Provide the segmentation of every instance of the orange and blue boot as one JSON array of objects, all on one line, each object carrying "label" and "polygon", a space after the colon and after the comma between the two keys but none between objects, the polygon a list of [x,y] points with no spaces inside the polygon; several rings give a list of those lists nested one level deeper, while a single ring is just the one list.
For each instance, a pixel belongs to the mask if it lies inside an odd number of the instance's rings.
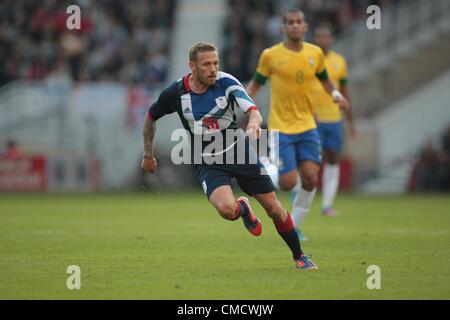
[{"label": "orange and blue boot", "polygon": [[259,219],[255,216],[249,203],[248,198],[244,197],[241,197],[237,199],[237,203],[242,202],[247,206],[249,214],[247,215],[241,216],[243,220],[244,224],[244,225],[251,234],[255,236],[259,236],[262,232],[262,225]]},{"label": "orange and blue boot", "polygon": [[307,256],[303,254],[302,255],[299,259],[295,260],[295,264],[297,269],[313,270],[317,270],[318,268],[318,266]]}]

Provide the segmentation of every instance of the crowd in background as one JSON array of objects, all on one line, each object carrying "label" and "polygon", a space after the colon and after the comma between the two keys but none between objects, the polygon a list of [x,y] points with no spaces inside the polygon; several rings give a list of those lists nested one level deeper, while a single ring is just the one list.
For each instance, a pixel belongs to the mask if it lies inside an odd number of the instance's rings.
[{"label": "crowd in background", "polygon": [[240,81],[246,81],[251,78],[257,65],[257,60],[261,52],[282,39],[281,25],[282,21],[282,13],[289,9],[297,7],[304,10],[309,27],[305,40],[311,42],[313,27],[323,22],[331,24],[336,34],[343,32],[351,26],[354,22],[367,17],[366,8],[373,3],[382,7],[397,5],[400,0],[381,0],[377,1],[365,0],[228,0],[229,6],[224,30],[225,44],[222,58],[224,70],[235,75]]},{"label": "crowd in background", "polygon": [[[67,0],[45,0],[41,1],[29,0],[2,0],[0,6],[0,86],[16,79],[40,79],[50,76],[67,77],[75,81],[120,81],[124,83],[142,83],[150,85],[166,80],[170,47],[170,38],[174,20],[174,11],[177,0],[81,0],[77,2],[81,9],[81,31],[69,31],[66,26],[67,13],[66,8],[74,2]],[[382,7],[395,4],[400,0],[228,0],[229,4],[228,15],[225,20],[223,69],[237,76],[240,80],[245,81],[250,78],[256,66],[258,57],[262,50],[280,40],[282,36],[280,27],[282,11],[294,7],[299,7],[304,10],[311,28],[306,38],[310,39],[314,25],[325,20],[331,23],[338,33],[348,28],[354,21],[365,17],[365,8],[372,3]]]},{"label": "crowd in background", "polygon": [[42,1],[28,0],[1,0],[0,5],[0,86],[16,79],[42,79],[46,77],[66,78],[76,81],[120,81],[124,83],[141,83],[151,86],[166,79],[168,68],[169,40],[173,23],[173,16],[176,0],[136,0],[132,1],[120,0],[82,0],[75,2],[81,8],[81,30],[68,30],[66,24],[68,16],[65,9],[75,1],[59,0],[46,0]]},{"label": "crowd in background", "polygon": [[410,191],[450,191],[450,124],[440,139],[439,146],[435,145],[432,140],[428,140],[423,147],[416,158],[410,182]]}]

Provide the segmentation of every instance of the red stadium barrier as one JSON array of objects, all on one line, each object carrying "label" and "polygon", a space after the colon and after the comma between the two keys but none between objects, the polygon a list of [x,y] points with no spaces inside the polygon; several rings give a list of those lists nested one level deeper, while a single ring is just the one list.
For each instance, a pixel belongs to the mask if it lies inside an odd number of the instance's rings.
[{"label": "red stadium barrier", "polygon": [[0,158],[0,192],[11,192],[24,191],[43,192],[47,190],[48,183],[47,176],[47,161],[46,157],[38,155],[39,156],[23,156],[14,159]]}]

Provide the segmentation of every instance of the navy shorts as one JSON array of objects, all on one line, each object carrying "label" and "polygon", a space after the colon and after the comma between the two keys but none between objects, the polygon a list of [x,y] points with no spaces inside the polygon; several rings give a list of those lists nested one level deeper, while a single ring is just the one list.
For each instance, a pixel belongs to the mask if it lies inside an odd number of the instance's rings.
[{"label": "navy shorts", "polygon": [[343,128],[343,121],[338,122],[330,123],[319,123],[317,128],[319,133],[323,149],[330,150],[340,154],[342,148],[344,131]]},{"label": "navy shorts", "polygon": [[259,194],[269,193],[276,190],[269,176],[266,174],[265,169],[258,159],[257,164],[221,164],[209,165],[203,164],[195,166],[195,173],[198,179],[201,184],[206,195],[209,198],[214,190],[220,186],[227,185],[231,185],[232,178],[236,178],[238,185],[247,195],[251,196]]}]

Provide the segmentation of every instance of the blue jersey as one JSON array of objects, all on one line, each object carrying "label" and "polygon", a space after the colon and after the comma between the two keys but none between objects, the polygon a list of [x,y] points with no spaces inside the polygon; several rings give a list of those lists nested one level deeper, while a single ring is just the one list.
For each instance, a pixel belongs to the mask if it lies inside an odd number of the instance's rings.
[{"label": "blue jersey", "polygon": [[148,114],[153,120],[157,120],[167,114],[177,112],[182,122],[183,126],[193,134],[201,134],[210,131],[227,129],[236,126],[234,109],[237,105],[242,111],[246,113],[251,109],[256,107],[254,102],[248,95],[240,82],[233,76],[224,72],[218,72],[217,80],[214,86],[208,88],[206,92],[199,94],[191,91],[188,82],[189,75],[182,78],[172,83],[169,87],[162,91],[158,99],[150,108]]},{"label": "blue jersey", "polygon": [[238,129],[236,122],[235,108],[238,107],[245,113],[256,108],[255,104],[246,92],[242,85],[236,78],[229,74],[224,72],[218,72],[216,83],[201,94],[197,94],[190,89],[188,81],[190,74],[177,80],[164,90],[161,93],[157,101],[149,108],[148,115],[155,121],[167,114],[177,112],[184,128],[190,132],[191,136],[191,142],[194,136],[202,136],[202,151],[215,139],[204,139],[205,135],[221,134],[224,142],[223,149],[228,150],[228,144],[234,144],[235,140],[231,141],[225,137],[225,131],[234,130]]}]

